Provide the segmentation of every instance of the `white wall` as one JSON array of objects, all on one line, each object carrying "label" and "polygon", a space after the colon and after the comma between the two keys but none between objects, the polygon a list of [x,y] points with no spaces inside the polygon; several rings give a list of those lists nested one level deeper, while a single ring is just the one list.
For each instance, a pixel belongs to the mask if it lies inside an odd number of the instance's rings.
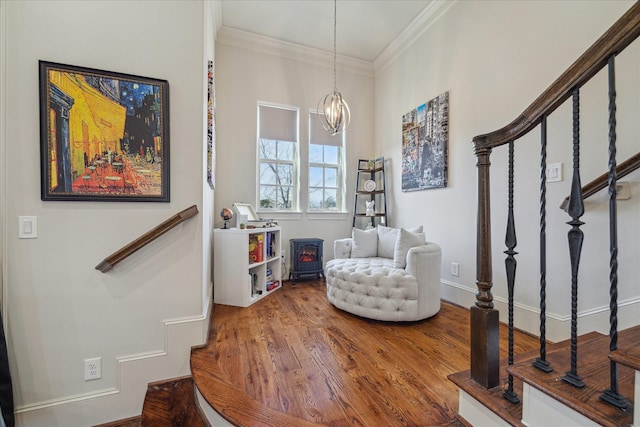
[{"label": "white wall", "polygon": [[[301,164],[308,163],[308,112],[316,109],[318,100],[333,89],[333,77],[332,62],[310,50],[298,55],[287,50],[276,41],[252,37],[242,34],[220,32],[216,44],[217,79],[217,131],[218,183],[214,201],[217,207],[231,207],[234,202],[247,202],[256,206],[256,145],[257,101],[300,107]],[[324,239],[324,261],[333,258],[333,240],[351,235],[355,170],[358,158],[369,158],[373,151],[373,81],[371,64],[363,66],[359,62],[351,63],[339,63],[337,77],[338,88],[348,102],[352,113],[351,124],[347,131],[346,144],[347,189],[346,208],[350,213],[309,216],[305,211],[307,201],[304,191],[307,185],[307,176],[303,173],[300,177],[302,213],[275,216],[282,228],[282,242],[287,251],[287,264],[289,255],[289,238],[315,237]],[[218,217],[216,226],[222,226],[222,221]]]},{"label": "white wall", "polygon": [[[377,152],[389,159],[392,194],[389,211],[396,224],[410,226],[424,223],[428,239],[443,245],[443,297],[467,306],[473,304],[475,291],[476,191],[475,158],[471,142],[474,136],[496,130],[513,120],[608,28],[632,3],[623,1],[546,2],[447,2],[448,10],[393,61],[382,64],[376,69],[374,126]],[[571,124],[570,108],[564,105],[549,121],[550,134],[549,163],[563,162],[565,178],[561,183],[549,184],[547,191],[548,288],[547,313],[551,328],[546,338],[558,340],[569,336],[570,276],[566,238],[569,216],[557,208],[570,189],[571,147],[566,144],[561,148],[553,143],[571,143]],[[401,192],[401,116],[407,112],[445,91],[450,91],[448,188],[405,193]],[[535,130],[532,135],[519,142],[516,151],[516,225],[518,229],[518,282],[516,286],[516,326],[535,332],[538,326],[539,131]],[[581,262],[579,311],[584,318],[579,329],[608,331],[608,274],[609,254],[606,190],[588,200],[583,229],[586,235]],[[640,174],[636,172],[623,180],[632,182],[633,199],[619,203],[620,221],[619,301],[625,306],[621,309],[621,327],[639,323],[640,286],[638,282],[640,247],[640,216],[638,206]],[[605,75],[582,90],[583,184],[604,172],[607,166],[607,92]],[[637,44],[618,59],[618,161],[640,152],[638,114],[640,110],[640,92],[638,84],[640,50]],[[492,158],[492,208],[494,283],[493,292],[503,320],[507,295],[504,273],[504,241],[506,210],[506,166],[506,150],[495,149]],[[460,277],[450,276],[450,262],[460,262]]]},{"label": "white wall", "polygon": [[[140,414],[147,382],[188,374],[189,346],[202,343],[206,338],[208,302],[211,294],[209,230],[212,223],[213,192],[206,186],[204,168],[206,59],[214,56],[212,41],[205,45],[207,15],[203,1],[82,1],[2,1],[2,103],[4,124],[0,138],[2,173],[4,319],[6,324],[19,425],[67,426],[95,424]],[[42,202],[40,198],[38,68],[39,59],[169,80],[170,90],[171,203]],[[184,208],[196,204],[200,213],[117,265],[105,275],[94,268],[104,258]],[[38,239],[19,240],[17,234],[18,215],[38,216]],[[83,381],[83,359],[102,356],[102,379],[88,382]]]}]

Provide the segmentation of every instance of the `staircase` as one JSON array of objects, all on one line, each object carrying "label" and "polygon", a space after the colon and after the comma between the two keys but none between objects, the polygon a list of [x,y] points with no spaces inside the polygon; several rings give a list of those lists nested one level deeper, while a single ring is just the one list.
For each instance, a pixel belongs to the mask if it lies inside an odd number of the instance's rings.
[{"label": "staircase", "polygon": [[[460,393],[458,414],[462,422],[474,426],[543,426],[547,427],[594,426],[616,427],[633,426],[634,413],[632,408],[623,411],[603,401],[600,396],[609,384],[608,364],[602,362],[608,355],[609,336],[594,332],[580,336],[578,343],[582,356],[579,369],[587,386],[579,390],[560,379],[570,368],[567,356],[570,350],[570,339],[547,346],[547,359],[555,368],[553,372],[543,374],[533,365],[538,356],[537,352],[527,353],[516,356],[513,365],[509,367],[506,360],[502,361],[500,385],[491,389],[486,389],[471,379],[469,370],[450,375],[449,379],[459,387]],[[618,377],[620,384],[620,393],[626,396],[633,396],[634,375],[640,375],[640,325],[620,332],[620,349],[613,354],[620,366]],[[514,392],[523,399],[521,403],[512,404],[502,396],[507,387],[509,372],[514,378]],[[635,409],[640,408],[640,401],[636,398]],[[635,395],[640,397],[640,393],[636,391]]]},{"label": "staircase", "polygon": [[[618,176],[638,168],[638,160],[634,156],[617,166],[617,150],[616,57],[640,36],[640,2],[634,2],[626,13],[521,114],[507,126],[473,139],[477,165],[478,188],[476,301],[471,310],[471,370],[451,375],[450,379],[459,387],[459,416],[471,426],[502,426],[519,425],[553,427],[588,426],[640,426],[640,326],[618,331],[618,262],[629,262],[618,258],[618,215],[616,197]],[[516,280],[517,244],[515,221],[515,153],[520,141],[535,129],[540,131],[539,281],[540,291],[540,348],[537,354],[516,354],[514,350],[514,291],[519,281],[531,283],[531,278]],[[546,183],[547,151],[549,141],[571,153],[570,196],[563,206],[563,222],[566,218],[569,268],[565,286],[570,287],[571,339],[551,345],[546,340],[547,264],[547,193]],[[601,262],[609,267],[609,334],[589,333],[578,336],[578,295],[582,282],[580,261],[586,230],[591,231],[582,220],[586,209],[585,198],[604,188],[608,188],[608,222],[609,246],[602,245]],[[491,203],[491,155],[494,150],[509,148],[503,164],[508,173],[507,191],[502,193],[507,200],[504,264],[508,297],[509,353],[507,360],[499,360],[499,313],[495,306],[492,292],[493,282]],[[608,172],[583,188],[581,184],[581,88],[601,71],[607,76],[608,95],[599,102],[608,106],[608,115],[600,119],[608,125],[608,139],[597,146],[608,152]],[[571,112],[570,125],[572,137],[547,141],[547,119],[566,101]],[[627,283],[634,283],[638,278],[626,276]],[[564,284],[556,279],[555,287]]]}]

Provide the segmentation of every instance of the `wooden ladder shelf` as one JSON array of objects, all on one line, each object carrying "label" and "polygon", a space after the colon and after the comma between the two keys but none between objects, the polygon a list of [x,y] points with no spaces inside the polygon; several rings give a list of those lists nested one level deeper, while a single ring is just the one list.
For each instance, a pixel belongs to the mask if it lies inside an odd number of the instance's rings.
[{"label": "wooden ladder shelf", "polygon": [[[361,229],[365,229],[371,227],[375,228],[378,225],[388,226],[386,199],[386,186],[384,156],[373,160],[359,160],[357,172],[355,193],[354,198],[354,206],[353,227]],[[372,208],[366,208],[373,202]]]}]

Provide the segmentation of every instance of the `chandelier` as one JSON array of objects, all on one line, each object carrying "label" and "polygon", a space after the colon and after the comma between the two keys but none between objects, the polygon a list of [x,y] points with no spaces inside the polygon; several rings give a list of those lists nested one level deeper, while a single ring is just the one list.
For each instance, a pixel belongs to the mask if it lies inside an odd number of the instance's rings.
[{"label": "chandelier", "polygon": [[336,28],[337,0],[334,0],[334,39],[333,54],[334,87],[333,92],[320,99],[318,103],[317,110],[323,113],[318,115],[324,129],[333,136],[341,133],[349,126],[350,120],[350,111],[347,103],[337,89],[336,76]]}]

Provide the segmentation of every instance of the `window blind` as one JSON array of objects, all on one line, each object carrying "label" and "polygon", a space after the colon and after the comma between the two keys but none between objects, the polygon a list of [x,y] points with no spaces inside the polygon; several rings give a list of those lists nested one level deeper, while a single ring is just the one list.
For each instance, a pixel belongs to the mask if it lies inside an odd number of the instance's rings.
[{"label": "window blind", "polygon": [[259,121],[260,127],[259,134],[259,138],[281,141],[297,142],[297,110],[279,107],[259,105]]},{"label": "window blind", "polygon": [[324,114],[314,112],[310,112],[309,119],[310,139],[310,143],[314,144],[334,146],[342,147],[343,143],[343,135],[339,134],[333,136],[324,129],[320,120]]}]

